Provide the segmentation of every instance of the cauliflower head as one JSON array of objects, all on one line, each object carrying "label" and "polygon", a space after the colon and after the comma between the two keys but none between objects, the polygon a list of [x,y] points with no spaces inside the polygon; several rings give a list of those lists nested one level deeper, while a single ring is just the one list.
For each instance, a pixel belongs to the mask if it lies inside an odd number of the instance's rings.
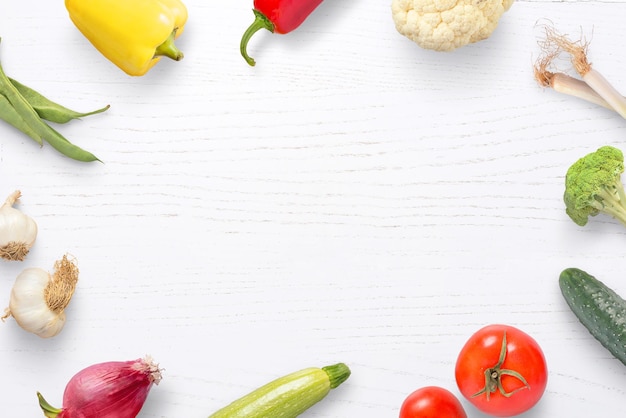
[{"label": "cauliflower head", "polygon": [[417,43],[422,48],[440,51],[451,51],[463,46],[488,38],[496,28],[500,18],[512,5],[515,0],[392,0],[392,16],[398,32]]}]

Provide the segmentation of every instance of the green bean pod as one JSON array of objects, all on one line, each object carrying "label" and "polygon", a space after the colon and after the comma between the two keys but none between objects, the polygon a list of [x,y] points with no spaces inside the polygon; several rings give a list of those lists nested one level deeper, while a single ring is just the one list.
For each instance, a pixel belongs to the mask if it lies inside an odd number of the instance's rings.
[{"label": "green bean pod", "polygon": [[33,108],[41,118],[51,122],[62,124],[66,123],[72,120],[104,112],[110,108],[110,104],[104,107],[90,112],[79,112],[72,110],[49,99],[33,89],[9,77],[8,79],[22,96]]},{"label": "green bean pod", "polygon": [[4,95],[10,104],[20,116],[24,123],[25,124],[17,128],[23,131],[22,126],[27,125],[32,131],[36,133],[39,139],[33,137],[41,146],[44,135],[45,128],[43,127],[44,123],[29,103],[22,97],[14,86],[9,81],[1,65],[0,66],[0,86],[2,89],[0,92]]},{"label": "green bean pod", "polygon": [[41,136],[36,133],[29,125],[25,123],[24,119],[22,117],[15,109],[4,95],[0,94],[0,118],[11,125],[20,130],[34,140],[41,144],[43,142]]},{"label": "green bean pod", "polygon": [[101,161],[94,155],[71,143],[58,132],[46,123],[12,83],[5,73],[0,64],[0,95],[5,99],[2,99],[3,113],[2,119],[6,121],[42,145],[44,140],[49,143],[52,147],[66,156],[75,160],[84,162]]},{"label": "green bean pod", "polygon": [[70,142],[53,128],[47,125],[49,134],[44,138],[51,146],[64,155],[81,162],[92,162],[97,161],[102,162],[94,154],[79,147]]}]

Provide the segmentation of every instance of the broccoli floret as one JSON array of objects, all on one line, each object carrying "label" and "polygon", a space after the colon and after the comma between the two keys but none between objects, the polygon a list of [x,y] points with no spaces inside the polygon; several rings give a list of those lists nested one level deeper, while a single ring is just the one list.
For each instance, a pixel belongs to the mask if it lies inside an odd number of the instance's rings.
[{"label": "broccoli floret", "polygon": [[586,225],[589,216],[595,216],[601,212],[610,215],[626,226],[626,194],[620,177],[624,170],[624,156],[620,150],[610,146],[604,146],[580,159],[569,168],[566,174],[564,200],[566,207],[566,212],[575,223],[581,226]]}]

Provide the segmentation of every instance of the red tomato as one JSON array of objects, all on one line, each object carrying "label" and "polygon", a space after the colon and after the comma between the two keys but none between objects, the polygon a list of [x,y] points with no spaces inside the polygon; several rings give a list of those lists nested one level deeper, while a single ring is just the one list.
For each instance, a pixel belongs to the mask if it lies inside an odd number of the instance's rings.
[{"label": "red tomato", "polygon": [[535,340],[519,329],[505,325],[490,325],[481,329],[471,336],[460,352],[455,366],[455,377],[460,392],[475,406],[484,413],[494,416],[507,417],[521,414],[535,405],[543,395],[547,384],[547,366],[543,352]]},{"label": "red tomato", "polygon": [[435,386],[427,386],[419,389],[410,394],[403,403],[400,410],[399,418],[468,418],[459,400],[449,391],[443,388]]}]

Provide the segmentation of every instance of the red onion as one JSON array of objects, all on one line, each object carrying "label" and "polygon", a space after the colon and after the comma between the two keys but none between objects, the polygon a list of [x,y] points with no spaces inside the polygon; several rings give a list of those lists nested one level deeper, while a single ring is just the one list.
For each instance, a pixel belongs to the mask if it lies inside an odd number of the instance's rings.
[{"label": "red onion", "polygon": [[161,379],[161,371],[149,356],[145,358],[123,362],[118,361],[95,364],[82,370],[72,377],[65,389],[63,397],[63,407],[60,409],[50,406],[38,392],[39,402],[45,416],[51,418],[135,418],[141,409],[153,384],[158,384]]}]

